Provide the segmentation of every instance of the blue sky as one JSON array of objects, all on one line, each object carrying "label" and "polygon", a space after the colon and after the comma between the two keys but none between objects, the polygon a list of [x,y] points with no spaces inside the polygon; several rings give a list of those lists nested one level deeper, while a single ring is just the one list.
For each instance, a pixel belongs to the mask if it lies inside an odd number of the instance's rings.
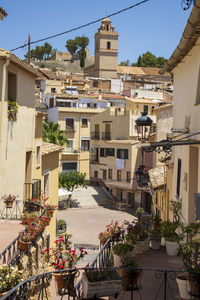
[{"label": "blue sky", "polygon": [[[27,42],[28,32],[31,36],[31,40],[35,40],[76,27],[102,17],[141,1],[139,0],[126,0],[122,1],[116,0],[78,0],[74,1],[64,0],[10,0],[6,1],[1,1],[0,5],[5,9],[8,14],[7,18],[0,22],[0,47],[9,50]],[[128,59],[132,62],[136,61],[139,55],[147,51],[150,51],[157,56],[162,56],[169,58],[172,53],[175,49],[180,39],[190,13],[191,9],[184,11],[181,6],[181,0],[151,0],[139,6],[121,14],[111,18],[112,22],[119,34],[119,49],[118,62]],[[94,35],[101,23],[98,23],[77,31],[48,41],[52,46],[60,51],[66,51],[65,46],[66,40],[82,35],[89,37],[90,41],[89,48],[92,55],[94,54]],[[14,53],[20,57],[23,58],[27,50],[16,50]]]}]

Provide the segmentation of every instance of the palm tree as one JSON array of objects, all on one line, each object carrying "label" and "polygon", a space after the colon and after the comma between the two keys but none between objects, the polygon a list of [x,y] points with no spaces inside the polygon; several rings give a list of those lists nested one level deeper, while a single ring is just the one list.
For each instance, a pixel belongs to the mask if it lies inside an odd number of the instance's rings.
[{"label": "palm tree", "polygon": [[53,123],[51,120],[49,123],[45,122],[43,124],[43,133],[42,135],[43,141],[55,144],[62,146],[63,146],[68,143],[68,141],[65,135],[65,131],[61,130],[60,129],[60,125],[57,123]]}]

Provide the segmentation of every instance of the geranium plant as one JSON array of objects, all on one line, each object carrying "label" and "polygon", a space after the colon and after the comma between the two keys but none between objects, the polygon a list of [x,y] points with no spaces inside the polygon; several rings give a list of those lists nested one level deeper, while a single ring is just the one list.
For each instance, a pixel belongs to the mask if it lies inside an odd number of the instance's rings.
[{"label": "geranium plant", "polygon": [[72,248],[66,249],[65,241],[63,236],[60,236],[55,242],[55,246],[54,248],[46,249],[42,252],[46,261],[50,263],[48,264],[56,270],[69,269],[71,269],[75,267],[77,262],[87,254],[88,253],[81,248],[77,250],[71,249]]},{"label": "geranium plant", "polygon": [[15,270],[14,267],[11,267],[5,264],[1,266],[0,267],[0,293],[4,293],[10,290],[16,286],[21,280],[22,282],[22,272],[20,271]]},{"label": "geranium plant", "polygon": [[18,110],[19,106],[18,108],[18,103],[15,101],[8,100],[8,119],[11,121],[16,121],[17,119],[17,114]]},{"label": "geranium plant", "polygon": [[118,234],[120,231],[121,230],[124,228],[124,224],[120,225],[119,226],[119,222],[117,221],[112,220],[110,224],[106,225],[106,227],[105,231],[101,232],[98,236],[98,237],[101,242],[105,242],[110,236]]}]

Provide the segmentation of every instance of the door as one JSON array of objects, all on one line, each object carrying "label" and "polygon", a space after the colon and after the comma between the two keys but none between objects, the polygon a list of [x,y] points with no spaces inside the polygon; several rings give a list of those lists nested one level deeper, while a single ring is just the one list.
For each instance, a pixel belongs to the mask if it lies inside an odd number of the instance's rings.
[{"label": "door", "polygon": [[106,139],[111,139],[111,125],[109,124],[105,124],[105,133]]},{"label": "door", "polygon": [[30,152],[26,152],[26,158],[25,173],[25,182],[27,183],[31,183],[32,181],[32,151],[28,151]]}]

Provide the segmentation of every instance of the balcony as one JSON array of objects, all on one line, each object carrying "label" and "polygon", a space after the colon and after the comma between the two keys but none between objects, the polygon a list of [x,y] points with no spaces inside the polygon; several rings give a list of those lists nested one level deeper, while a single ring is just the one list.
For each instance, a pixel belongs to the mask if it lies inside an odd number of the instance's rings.
[{"label": "balcony", "polygon": [[91,155],[90,158],[90,162],[93,163],[99,163],[99,159],[97,155]]},{"label": "balcony", "polygon": [[24,201],[29,201],[33,199],[41,196],[41,180],[37,179],[33,179],[33,182],[31,183],[24,183]]},{"label": "balcony", "polygon": [[100,140],[100,133],[98,132],[92,132],[91,135],[91,139]]},{"label": "balcony", "polygon": [[111,140],[111,132],[102,132],[102,140]]},{"label": "balcony", "polygon": [[80,152],[80,150],[78,149],[74,149],[68,148],[66,149],[65,149],[61,152],[64,154],[79,154]]}]

